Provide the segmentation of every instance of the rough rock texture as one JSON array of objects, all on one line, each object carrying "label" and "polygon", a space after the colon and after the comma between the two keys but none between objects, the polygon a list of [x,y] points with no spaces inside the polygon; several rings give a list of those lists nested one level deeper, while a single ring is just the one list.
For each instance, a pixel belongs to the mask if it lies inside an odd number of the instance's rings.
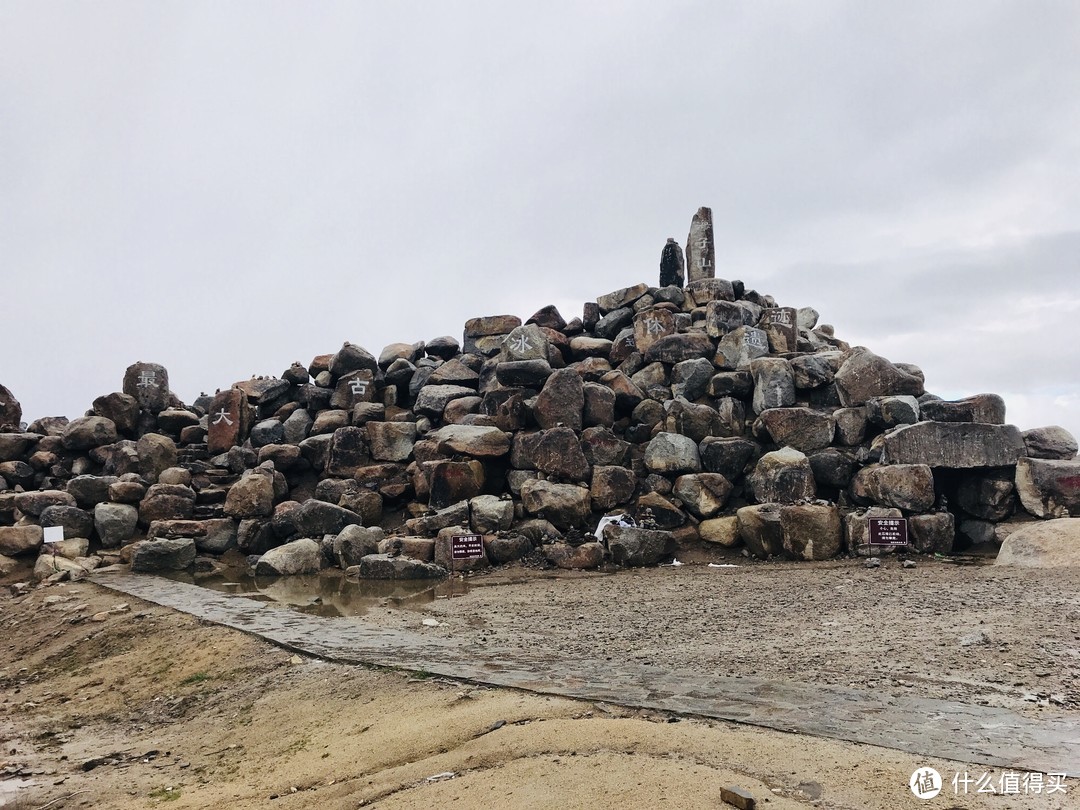
[{"label": "rough rock texture", "polygon": [[1034,516],[1042,518],[1060,518],[1080,515],[1080,460],[1070,461],[1022,458],[1017,464],[1015,481],[1017,493],[1024,508]]},{"label": "rough rock texture", "polygon": [[323,566],[323,556],[319,543],[309,538],[302,538],[268,551],[260,557],[255,567],[255,575],[264,576],[291,575],[317,573]]},{"label": "rough rock texture", "polygon": [[1061,518],[1038,523],[1033,523],[1010,534],[1003,542],[995,562],[998,565],[1005,565],[1040,568],[1080,568],[1080,518]]},{"label": "rough rock texture", "polygon": [[884,435],[881,459],[883,464],[923,464],[933,467],[965,468],[986,467],[1000,467],[1014,465],[1027,453],[1021,433],[1015,426],[962,423],[921,422],[917,424],[899,427]]},{"label": "rough rock texture", "polygon": [[195,541],[189,538],[177,538],[143,541],[136,544],[132,553],[131,564],[132,571],[150,573],[184,570],[195,561],[196,550]]}]

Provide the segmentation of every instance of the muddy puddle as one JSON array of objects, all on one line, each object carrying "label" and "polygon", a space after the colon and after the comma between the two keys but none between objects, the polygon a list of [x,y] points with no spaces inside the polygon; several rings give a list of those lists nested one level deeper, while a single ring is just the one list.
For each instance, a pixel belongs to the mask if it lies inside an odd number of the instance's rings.
[{"label": "muddy puddle", "polygon": [[362,616],[374,607],[417,609],[435,600],[459,597],[468,592],[470,586],[460,579],[387,581],[346,578],[340,570],[328,569],[318,574],[277,577],[253,576],[240,567],[223,568],[211,573],[179,572],[163,575],[169,579],[290,608],[306,614],[328,617],[345,616]]}]

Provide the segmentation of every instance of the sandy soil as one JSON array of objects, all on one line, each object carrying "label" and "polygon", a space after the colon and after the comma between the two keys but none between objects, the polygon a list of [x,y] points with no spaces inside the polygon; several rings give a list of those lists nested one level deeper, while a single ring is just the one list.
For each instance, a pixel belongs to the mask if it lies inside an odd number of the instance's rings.
[{"label": "sandy soil", "polygon": [[[403,672],[339,666],[296,656],[252,637],[117,595],[90,583],[38,589],[20,598],[0,593],[0,806],[23,808],[352,808],[361,807],[561,808],[719,807],[721,787],[739,785],[767,808],[1064,808],[1080,806],[1080,790],[1072,779],[1066,796],[952,796],[951,787],[929,803],[914,798],[907,785],[912,771],[930,764],[950,779],[953,772],[1001,774],[992,768],[937,761],[880,748],[428,678]],[[509,645],[546,644],[555,658],[583,654],[622,656],[665,665],[878,687],[1043,711],[1022,694],[1059,695],[1064,704],[1047,710],[1076,712],[1080,602],[1070,576],[920,563],[917,569],[864,570],[858,560],[816,566],[748,565],[737,569],[681,568],[551,579],[527,570],[474,578],[466,597],[430,602],[417,612],[373,608],[366,620],[422,628],[425,616],[440,620],[429,631]],[[961,638],[979,629],[990,639],[964,645]]]}]

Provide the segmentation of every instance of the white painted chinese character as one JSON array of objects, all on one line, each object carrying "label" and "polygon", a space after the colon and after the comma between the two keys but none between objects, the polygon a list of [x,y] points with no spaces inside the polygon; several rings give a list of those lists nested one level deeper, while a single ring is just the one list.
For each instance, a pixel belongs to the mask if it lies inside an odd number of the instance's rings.
[{"label": "white painted chinese character", "polygon": [[1020,774],[1010,771],[1006,771],[1001,775],[1000,782],[1000,793],[1005,794],[1013,793],[1017,795],[1020,791]]},{"label": "white painted chinese character", "polygon": [[954,776],[952,783],[954,790],[954,794],[959,794],[961,786],[963,788],[963,792],[965,795],[969,793],[968,786],[976,782],[976,780],[970,777],[966,771],[961,775],[958,771]]},{"label": "white painted chinese character", "polygon": [[984,771],[978,778],[976,782],[978,793],[983,793],[996,794],[991,775]]},{"label": "white painted chinese character", "polygon": [[1066,773],[1047,773],[1046,792],[1048,794],[1059,792],[1064,794],[1066,791],[1065,779]]},{"label": "white painted chinese character", "polygon": [[139,378],[138,387],[149,387],[155,384],[156,373],[152,371],[147,372],[140,372]]},{"label": "white painted chinese character", "polygon": [[367,381],[359,379],[352,379],[349,384],[354,395],[362,395],[366,393]]},{"label": "white painted chinese character", "polygon": [[663,324],[657,319],[647,319],[646,322],[647,334],[659,334],[663,329]]},{"label": "white painted chinese character", "polygon": [[517,352],[522,353],[532,348],[525,335],[519,333],[511,342],[511,348],[515,349]]},{"label": "white painted chinese character", "polygon": [[217,417],[212,424],[216,425],[224,421],[228,425],[232,425],[233,421],[229,418],[228,413],[223,407],[215,416]]}]

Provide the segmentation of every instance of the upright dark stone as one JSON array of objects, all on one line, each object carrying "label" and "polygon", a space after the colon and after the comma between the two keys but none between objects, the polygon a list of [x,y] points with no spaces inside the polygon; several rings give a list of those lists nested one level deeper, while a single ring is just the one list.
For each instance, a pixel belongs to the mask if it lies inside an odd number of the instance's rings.
[{"label": "upright dark stone", "polygon": [[709,278],[715,278],[715,252],[712,213],[710,208],[704,207],[698,209],[692,220],[690,231],[687,240],[686,249],[687,280],[691,282]]},{"label": "upright dark stone", "polygon": [[125,373],[122,389],[124,393],[135,398],[141,409],[152,414],[156,414],[168,407],[170,397],[168,373],[163,366],[153,363],[138,362],[128,367]]},{"label": "upright dark stone", "polygon": [[22,419],[22,410],[21,405],[15,398],[9,389],[0,384],[0,429],[9,430],[18,430]]},{"label": "upright dark stone", "polygon": [[215,455],[225,452],[231,447],[242,444],[247,437],[250,429],[250,417],[247,396],[241,389],[233,388],[216,393],[213,399],[207,416],[208,422],[208,451]]},{"label": "upright dark stone", "polygon": [[685,283],[683,251],[674,238],[667,238],[667,244],[663,247],[660,263],[659,287],[671,286],[683,287]]}]

